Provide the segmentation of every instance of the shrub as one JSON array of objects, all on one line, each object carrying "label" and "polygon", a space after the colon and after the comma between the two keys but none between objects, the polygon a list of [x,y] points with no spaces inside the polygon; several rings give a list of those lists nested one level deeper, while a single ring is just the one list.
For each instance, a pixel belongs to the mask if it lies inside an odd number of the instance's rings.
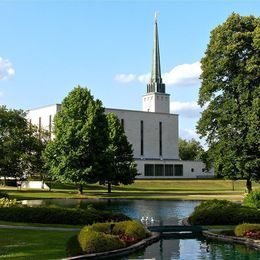
[{"label": "shrub", "polygon": [[0,220],[4,221],[23,222],[33,223],[56,224],[84,225],[92,224],[95,222],[102,222],[114,220],[115,221],[129,220],[129,217],[122,214],[115,214],[110,212],[106,212],[94,210],[85,210],[65,208],[45,207],[11,207],[9,208],[0,208]]},{"label": "shrub", "polygon": [[249,232],[254,233],[256,233],[256,231],[260,231],[260,224],[255,224],[243,223],[245,224],[241,224],[237,226],[236,227],[234,231],[236,236],[248,236]]},{"label": "shrub", "polygon": [[6,192],[2,191],[0,191],[0,198],[8,198],[8,194]]},{"label": "shrub", "polygon": [[[93,224],[90,228],[91,228],[91,230],[98,232],[108,233],[112,233],[112,231],[115,225],[114,222],[108,222],[104,223],[97,223]],[[120,221],[119,223],[121,223]]]},{"label": "shrub", "polygon": [[93,253],[108,251],[109,251],[125,247],[125,243],[116,236],[99,232],[93,230],[89,227],[88,226],[83,228],[80,232],[78,236],[78,240],[81,247],[84,252],[88,254]]},{"label": "shrub", "polygon": [[113,233],[120,235],[121,234],[134,238],[136,240],[140,240],[148,236],[148,232],[142,224],[136,221],[123,221],[125,222],[120,222],[116,223],[113,229]]},{"label": "shrub", "polygon": [[78,235],[75,235],[71,237],[68,241],[66,245],[66,255],[69,256],[75,256],[83,254],[83,252],[80,245],[78,241]]},{"label": "shrub", "polygon": [[196,224],[201,225],[235,225],[240,224],[246,222],[256,223],[260,221],[260,211],[256,209],[243,206],[239,204],[223,200],[214,200],[210,201],[203,202],[198,206],[197,206],[192,214],[189,218],[189,223],[196,225]]},{"label": "shrub", "polygon": [[250,193],[245,197],[243,202],[245,206],[256,208],[260,209],[260,189],[256,190],[255,190]]},{"label": "shrub", "polygon": [[7,198],[1,198],[0,201],[0,208],[5,208],[16,207],[20,204],[16,201],[16,199],[11,200]]}]

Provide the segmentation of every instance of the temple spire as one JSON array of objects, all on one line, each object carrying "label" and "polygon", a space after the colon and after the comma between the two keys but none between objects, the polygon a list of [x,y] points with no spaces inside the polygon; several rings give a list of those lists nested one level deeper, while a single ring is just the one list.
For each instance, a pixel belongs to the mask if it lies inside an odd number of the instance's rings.
[{"label": "temple spire", "polygon": [[155,13],[154,26],[154,34],[153,45],[152,64],[152,69],[150,81],[148,85],[147,86],[147,92],[156,92],[165,93],[165,84],[162,83],[161,73],[160,60],[159,42],[158,31],[157,19],[158,15],[159,14]]}]

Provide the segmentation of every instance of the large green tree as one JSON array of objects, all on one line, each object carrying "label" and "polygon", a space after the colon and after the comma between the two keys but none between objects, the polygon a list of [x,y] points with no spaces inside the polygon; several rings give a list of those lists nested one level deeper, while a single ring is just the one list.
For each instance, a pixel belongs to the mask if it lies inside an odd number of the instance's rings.
[{"label": "large green tree", "polygon": [[188,140],[183,139],[179,138],[179,156],[181,160],[200,160],[204,151],[200,143],[194,139]]},{"label": "large green tree", "polygon": [[107,121],[101,101],[95,100],[88,89],[78,86],[65,97],[62,103],[62,110],[54,117],[54,133],[55,137],[53,141],[49,142],[44,153],[44,157],[46,165],[53,177],[62,182],[72,182],[78,185],[79,189],[79,193],[83,193],[83,185],[89,182],[97,182],[99,177],[106,167],[107,163],[106,151],[108,144],[108,130]]},{"label": "large green tree", "polygon": [[25,177],[32,174],[37,171],[40,171],[41,169],[40,165],[43,165],[42,160],[41,154],[44,148],[44,144],[37,131],[37,128],[28,125],[26,118],[26,113],[21,110],[16,110],[8,109],[4,106],[0,106],[0,176],[2,176],[6,179],[8,177],[16,178],[20,178]]},{"label": "large green tree", "polygon": [[124,131],[124,129],[116,115],[112,113],[107,114],[109,137],[109,143],[107,149],[107,156],[108,162],[107,166],[105,170],[99,177],[99,182],[102,184],[107,184],[109,194],[111,191],[111,185],[118,185],[121,183],[125,185],[133,183],[137,174],[136,164],[134,162],[132,146],[128,141]]},{"label": "large green tree", "polygon": [[233,179],[241,178],[246,179],[246,186],[249,193],[252,188],[251,180],[260,180],[260,141],[259,137],[260,129],[260,59],[259,55],[260,51],[260,19],[253,16],[243,16],[233,13],[225,22],[214,29],[211,33],[210,40],[204,57],[201,61],[202,73],[201,75],[202,83],[199,93],[199,98],[198,102],[200,106],[208,105],[203,112],[197,125],[197,129],[201,136],[206,138],[209,148],[209,152],[214,160],[214,166],[217,173],[225,177]]}]

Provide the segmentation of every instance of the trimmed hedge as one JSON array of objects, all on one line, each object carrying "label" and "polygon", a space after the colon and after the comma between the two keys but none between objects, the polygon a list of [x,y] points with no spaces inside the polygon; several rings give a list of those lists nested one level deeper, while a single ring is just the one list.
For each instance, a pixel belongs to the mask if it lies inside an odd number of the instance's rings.
[{"label": "trimmed hedge", "polygon": [[243,202],[245,206],[251,207],[255,208],[260,209],[260,189],[256,190],[255,190],[250,193],[245,197]]},{"label": "trimmed hedge", "polygon": [[98,232],[93,230],[89,227],[87,226],[81,230],[78,236],[78,240],[81,247],[84,252],[88,254],[93,253],[108,251],[119,249],[125,247],[125,243],[121,240],[117,236],[109,234],[106,234],[102,232]]},{"label": "trimmed hedge", "polygon": [[243,223],[245,224],[241,224],[237,226],[236,227],[234,231],[235,235],[238,236],[244,236],[247,231],[260,231],[260,224],[255,224]]},{"label": "trimmed hedge", "polygon": [[191,215],[188,220],[191,224],[196,225],[235,225],[240,224],[246,222],[256,223],[260,223],[260,211],[256,209],[248,207],[232,202],[224,200],[215,200],[217,199],[209,201],[203,202],[198,206],[196,207],[194,211]]},{"label": "trimmed hedge", "polygon": [[[150,232],[140,223],[136,221],[123,221],[121,222],[114,222],[100,223],[96,223],[90,226],[85,226],[80,232],[77,238],[77,241],[75,241],[75,237],[73,237],[68,241],[66,249],[68,256],[74,256],[86,253],[88,254],[93,253],[109,251],[122,248],[137,242],[138,241],[149,236]],[[80,246],[82,252],[78,254]]]},{"label": "trimmed hedge", "polygon": [[38,207],[13,207],[9,208],[0,208],[0,220],[4,221],[33,223],[54,224],[84,225],[92,224],[96,222],[117,221],[129,220],[130,218],[120,213],[113,213],[105,211],[100,211],[93,209],[85,209],[87,210],[79,209],[62,208]]}]

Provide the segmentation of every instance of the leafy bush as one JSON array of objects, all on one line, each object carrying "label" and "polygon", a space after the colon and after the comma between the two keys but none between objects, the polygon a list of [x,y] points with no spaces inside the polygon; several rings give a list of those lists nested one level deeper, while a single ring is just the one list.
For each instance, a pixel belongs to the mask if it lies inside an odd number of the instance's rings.
[{"label": "leafy bush", "polygon": [[237,226],[236,227],[234,231],[236,236],[245,236],[248,231],[260,231],[260,224],[255,224],[243,223],[245,224],[241,224]]},{"label": "leafy bush", "polygon": [[68,241],[66,245],[66,255],[69,256],[75,256],[83,254],[83,252],[80,245],[78,241],[78,235],[75,235],[71,237]]},{"label": "leafy bush", "polygon": [[136,240],[140,240],[146,237],[147,237],[147,231],[144,226],[140,223],[136,221],[123,221],[125,222],[120,222],[116,223],[113,229],[113,233],[118,235],[123,234],[127,236],[133,237]]},{"label": "leafy bush", "polygon": [[67,243],[67,252],[69,256],[80,255],[78,247],[79,245],[84,253],[94,253],[115,250],[132,244],[148,236],[150,233],[142,224],[136,221],[124,221],[120,222],[95,223],[90,226],[85,226],[80,232],[78,236],[78,243],[72,239]]},{"label": "leafy bush", "polygon": [[231,202],[224,200],[216,200],[203,202],[198,206],[197,206],[192,214],[189,218],[189,223],[196,225],[196,224],[201,225],[233,225],[240,224],[245,222],[249,222],[254,223],[260,222],[260,211],[256,209],[243,206],[239,204]]},{"label": "leafy bush", "polygon": [[8,208],[0,208],[0,220],[4,221],[23,222],[34,223],[57,224],[83,225],[94,224],[92,223],[97,222],[116,221],[129,220],[129,217],[122,214],[108,212],[104,211],[92,210],[85,210],[65,208],[60,208],[38,207],[12,207]]},{"label": "leafy bush", "polygon": [[78,240],[81,247],[84,252],[88,254],[93,253],[108,251],[109,251],[125,247],[125,243],[116,236],[99,232],[93,230],[87,226],[83,228],[80,232],[78,236]]},{"label": "leafy bush", "polygon": [[255,190],[250,193],[245,197],[243,202],[245,206],[256,208],[260,209],[260,189],[256,190]]},{"label": "leafy bush", "polygon": [[16,207],[20,204],[15,200],[17,199],[10,200],[7,198],[1,198],[0,201],[0,208],[5,208]]},{"label": "leafy bush", "polygon": [[8,198],[8,194],[6,192],[2,191],[0,191],[0,198]]}]

